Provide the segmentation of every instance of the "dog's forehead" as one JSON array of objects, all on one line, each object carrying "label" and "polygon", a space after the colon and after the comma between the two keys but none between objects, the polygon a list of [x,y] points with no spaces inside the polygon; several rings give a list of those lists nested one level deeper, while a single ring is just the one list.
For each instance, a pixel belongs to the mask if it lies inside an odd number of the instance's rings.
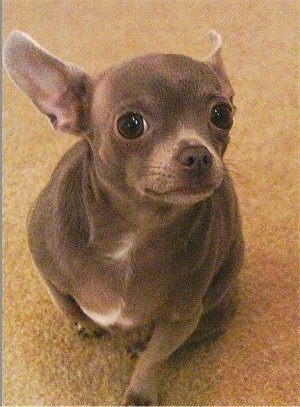
[{"label": "dog's forehead", "polygon": [[205,63],[196,61],[191,58],[185,56],[172,54],[152,54],[137,57],[119,66],[110,70],[107,74],[105,79],[108,93],[112,103],[121,105],[123,101],[134,100],[142,96],[147,96],[157,98],[162,95],[167,97],[174,93],[182,95],[187,94],[191,96],[198,96],[204,93],[211,93],[220,91],[220,86],[217,77],[214,73]]}]

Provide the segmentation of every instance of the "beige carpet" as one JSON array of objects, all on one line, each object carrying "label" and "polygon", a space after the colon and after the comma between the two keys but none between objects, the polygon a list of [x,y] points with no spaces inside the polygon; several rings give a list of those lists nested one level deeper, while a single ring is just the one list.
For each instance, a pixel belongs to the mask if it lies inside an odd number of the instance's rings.
[{"label": "beige carpet", "polygon": [[[242,301],[237,315],[226,334],[217,341],[181,351],[169,361],[162,385],[163,400],[166,405],[292,405],[299,403],[299,337],[297,333],[297,296],[299,263],[297,258],[298,220],[296,149],[299,145],[297,122],[297,22],[299,15],[299,2],[286,0],[234,1],[172,1],[123,0],[114,1],[68,0],[62,1],[4,0],[3,5],[3,41],[11,29],[24,30],[62,59],[84,66],[90,75],[135,54],[152,51],[183,53],[195,58],[204,57],[209,50],[206,34],[209,28],[216,28],[224,37],[224,56],[228,72],[236,91],[235,101],[238,109],[232,134],[232,144],[226,156],[234,176],[241,204],[246,242],[246,260],[241,277]],[[55,164],[74,138],[54,134],[47,122],[12,84],[4,73],[3,84],[3,380],[3,405],[114,405],[119,403],[135,363],[127,357],[126,348],[131,338],[125,334],[112,339],[81,339],[75,335],[52,305],[33,268],[26,244],[25,226],[27,212],[38,193],[45,184]]]}]

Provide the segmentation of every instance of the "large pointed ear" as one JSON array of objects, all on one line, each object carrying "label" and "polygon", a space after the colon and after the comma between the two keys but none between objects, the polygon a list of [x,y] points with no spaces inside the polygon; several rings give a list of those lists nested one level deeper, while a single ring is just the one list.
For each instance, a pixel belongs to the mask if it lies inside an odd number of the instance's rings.
[{"label": "large pointed ear", "polygon": [[221,86],[222,91],[227,98],[231,100],[234,95],[234,91],[230,84],[229,80],[225,71],[221,55],[222,39],[219,33],[214,30],[210,30],[208,33],[209,38],[212,44],[212,50],[210,54],[206,58],[204,61],[217,75]]},{"label": "large pointed ear", "polygon": [[54,57],[27,35],[19,31],[13,31],[7,38],[4,48],[4,64],[7,71],[11,78],[39,109],[49,117],[55,129],[66,133],[83,134],[88,132],[90,104],[92,88],[91,81],[87,75],[77,67],[65,64]]}]

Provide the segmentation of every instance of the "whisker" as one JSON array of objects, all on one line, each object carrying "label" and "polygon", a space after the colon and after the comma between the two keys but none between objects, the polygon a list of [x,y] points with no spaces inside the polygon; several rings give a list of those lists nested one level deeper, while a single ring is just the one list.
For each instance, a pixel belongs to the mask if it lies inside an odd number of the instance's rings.
[{"label": "whisker", "polygon": [[228,158],[226,157],[221,160],[226,163],[227,162],[239,163],[239,164],[243,162],[242,160],[233,158]]},{"label": "whisker", "polygon": [[230,174],[228,173],[235,174],[233,175],[244,179],[250,182],[253,181],[250,178],[241,173],[234,170],[228,168],[224,168],[226,174],[227,172],[228,176]]},{"label": "whisker", "polygon": [[[236,171],[239,169],[237,165],[235,165],[237,161],[238,160],[227,159],[223,160],[226,167],[224,167],[225,173],[232,174],[236,177],[238,177],[246,180],[250,182],[252,182],[252,180],[243,173]],[[153,166],[149,167],[149,176],[154,177],[164,177],[169,179],[173,179],[172,178],[176,179],[176,177],[171,173],[164,174],[163,172],[157,172],[157,170],[163,171],[167,168],[163,166]]]},{"label": "whisker", "polygon": [[238,162],[238,163],[242,161],[240,160],[238,160],[233,158],[229,158],[225,157],[227,158],[223,158],[223,162]]},{"label": "whisker", "polygon": [[228,162],[224,162],[224,166],[225,164],[226,168],[229,167],[229,166],[235,168],[233,169],[238,169],[240,168],[236,165],[234,164],[236,163]]},{"label": "whisker", "polygon": [[236,144],[230,140],[230,145],[231,145],[235,148],[240,152],[242,153],[243,151],[239,148],[237,144]]}]

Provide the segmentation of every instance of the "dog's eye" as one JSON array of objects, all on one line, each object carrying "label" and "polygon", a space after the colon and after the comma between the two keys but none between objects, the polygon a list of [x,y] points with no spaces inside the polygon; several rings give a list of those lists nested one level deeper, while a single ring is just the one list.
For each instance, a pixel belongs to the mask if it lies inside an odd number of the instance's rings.
[{"label": "dog's eye", "polygon": [[120,117],[117,122],[117,127],[118,131],[124,138],[132,140],[137,138],[141,136],[148,128],[148,126],[145,120],[140,114],[129,112]]},{"label": "dog's eye", "polygon": [[228,106],[224,105],[218,105],[214,107],[213,108],[211,114],[210,120],[212,124],[221,129],[228,130],[232,127],[232,123],[233,123],[231,110]]}]

